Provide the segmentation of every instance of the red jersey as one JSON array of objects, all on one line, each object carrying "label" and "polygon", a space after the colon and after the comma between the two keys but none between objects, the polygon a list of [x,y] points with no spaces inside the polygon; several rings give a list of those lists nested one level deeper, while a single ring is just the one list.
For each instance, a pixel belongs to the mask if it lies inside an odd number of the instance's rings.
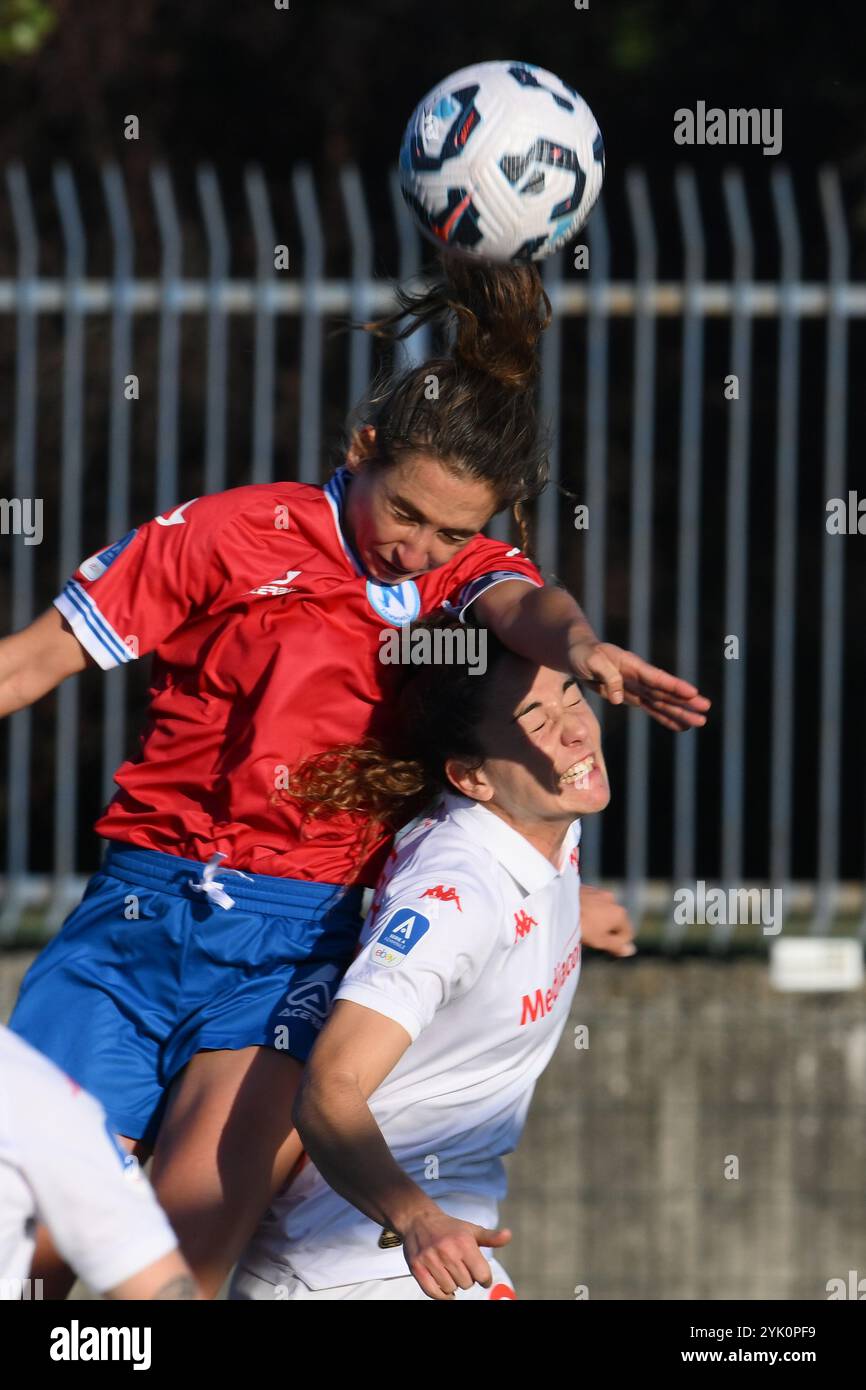
[{"label": "red jersey", "polygon": [[341,520],[350,473],[343,467],[324,488],[290,482],[247,486],[193,500],[139,527],[83,563],[54,602],[88,653],[105,669],[154,653],[148,718],[137,757],[121,765],[114,777],[119,789],[94,829],[108,839],[204,862],[218,851],[234,869],[319,882],[374,884],[390,844],[383,835],[359,863],[357,846],[364,817],[346,813],[309,816],[289,795],[291,770],[312,754],[371,736],[387,740],[395,668],[380,661],[381,633],[444,607],[459,616],[487,588],[509,578],[543,584],[539,570],[516,549],[478,535],[447,564],[414,580],[391,586],[368,579],[343,535]]}]

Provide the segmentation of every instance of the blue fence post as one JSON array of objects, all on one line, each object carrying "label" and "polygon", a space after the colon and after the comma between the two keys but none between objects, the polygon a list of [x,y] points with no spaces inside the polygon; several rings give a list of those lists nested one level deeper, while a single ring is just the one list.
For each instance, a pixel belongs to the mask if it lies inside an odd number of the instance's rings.
[{"label": "blue fence post", "polygon": [[[543,285],[553,308],[552,321],[542,337],[540,356],[539,411],[541,423],[550,429],[549,482],[536,505],[534,538],[538,560],[547,569],[558,575],[560,571],[559,532],[562,498],[558,489],[562,476],[561,402],[562,350],[562,334],[563,324],[559,292],[563,278],[563,256],[547,259],[542,268]],[[503,540],[511,539],[511,511],[503,513]],[[564,484],[572,489],[575,481],[573,469],[567,468]]]},{"label": "blue fence post", "polygon": [[[274,291],[276,287],[275,256],[277,241],[264,174],[258,166],[251,166],[245,173],[245,188],[256,247],[255,329],[252,456],[251,483],[271,482],[273,473],[274,402],[276,345]],[[312,481],[307,474],[309,463],[306,450],[302,442],[300,465],[301,481]],[[302,432],[304,427],[304,407],[302,403]]]},{"label": "blue fence post", "polygon": [[226,456],[226,426],[228,395],[228,317],[222,294],[230,276],[230,246],[226,221],[216,173],[212,165],[206,164],[197,171],[197,184],[208,249],[205,430],[204,492],[209,495],[225,489],[227,477]]},{"label": "blue fence post", "polygon": [[[586,368],[585,489],[584,501],[588,510],[588,529],[580,535],[584,549],[582,606],[591,624],[600,635],[605,636],[608,425],[610,328],[607,295],[610,279],[611,250],[604,196],[595,205],[587,226],[589,257]],[[591,816],[583,823],[581,841],[581,866],[598,879],[602,872],[603,816]],[[599,721],[603,737],[606,721],[606,701],[591,693],[589,699]]]},{"label": "blue fence post", "polygon": [[[103,193],[107,207],[112,240],[113,266],[111,285],[111,330],[108,390],[109,394],[107,516],[104,540],[110,542],[122,536],[129,527],[132,420],[140,402],[126,399],[125,378],[134,373],[133,319],[134,265],[134,239],[122,174],[117,164],[110,164],[102,169]],[[103,717],[102,765],[103,797],[107,801],[114,792],[113,774],[123,759],[127,720],[128,674],[124,664],[105,674]]]},{"label": "blue fence post", "polygon": [[797,530],[797,467],[800,323],[795,306],[795,292],[801,276],[801,245],[790,171],[784,168],[773,170],[771,185],[781,253],[781,301],[779,337],[775,524],[776,530],[774,575],[771,760],[770,851],[770,877],[773,884],[788,892],[791,876],[791,858],[794,714],[797,694],[795,683],[795,618]]},{"label": "blue fence post", "polygon": [[303,265],[301,322],[300,441],[299,476],[302,482],[319,483],[322,466],[321,454],[321,390],[323,359],[323,328],[319,289],[324,274],[325,258],[325,245],[312,174],[308,165],[300,165],[293,170],[292,181],[303,245]]},{"label": "blue fence post", "polygon": [[180,282],[182,270],[182,241],[180,221],[168,169],[160,163],[152,172],[151,183],[162,253],[159,312],[159,351],[157,397],[156,490],[155,508],[158,515],[186,499],[178,496],[178,452],[180,365]]},{"label": "blue fence post", "polygon": [[[403,284],[419,275],[422,263],[421,246],[421,235],[402,195],[397,167],[392,167],[389,178],[389,194],[398,240],[398,279]],[[409,365],[418,365],[432,354],[432,333],[429,324],[424,324],[405,340],[400,352]],[[432,254],[432,250],[425,242],[425,248]]]},{"label": "blue fence post", "polygon": [[[738,641],[738,659],[725,659],[723,676],[722,799],[722,881],[726,891],[741,884],[743,873],[745,718],[745,684],[748,661],[747,609],[749,448],[749,420],[751,393],[752,327],[750,300],[754,263],[754,251],[742,174],[730,168],[723,177],[725,205],[733,247],[734,299],[729,367],[738,380],[739,397],[730,401],[726,514],[726,564],[723,639],[733,635]],[[714,950],[728,943],[735,924],[722,920],[711,928],[710,941]]]},{"label": "blue fence post", "polygon": [[[36,470],[38,351],[38,312],[36,303],[39,239],[26,175],[22,165],[15,163],[6,171],[17,251],[16,298],[16,352],[13,483],[17,499],[35,498]],[[23,709],[10,716],[7,729],[9,785],[15,789],[15,813],[8,816],[6,857],[7,895],[0,921],[0,939],[8,939],[16,929],[21,908],[29,855],[30,780],[32,725],[31,710]],[[24,627],[34,618],[34,547],[25,545],[21,536],[13,541],[11,621],[12,632]]]},{"label": "blue fence post", "polygon": [[[822,562],[818,822],[818,899],[811,931],[826,934],[834,911],[834,893],[838,862],[840,749],[841,743],[845,537],[828,533],[826,511],[821,518],[823,529]],[[819,172],[819,189],[829,248],[830,299],[826,367],[824,445],[825,465],[824,475],[825,503],[832,498],[846,498],[845,447],[847,432],[847,355],[848,327],[843,294],[848,279],[850,252],[837,170],[826,167]]]},{"label": "blue fence post", "polygon": [[[677,567],[677,673],[687,680],[698,682],[698,639],[700,582],[701,489],[704,343],[704,317],[699,297],[705,274],[705,245],[696,178],[691,168],[680,168],[675,175],[675,188],[685,256],[684,278],[685,292],[682,346],[682,386],[680,408],[680,459]],[[698,748],[694,731],[677,735],[674,746],[674,822],[673,870],[675,887],[696,880],[697,764]],[[685,924],[679,930],[670,911],[664,926],[664,943],[673,948],[685,935]]]},{"label": "blue fence post", "polygon": [[[655,312],[652,295],[657,275],[657,247],[646,176],[642,170],[632,169],[626,173],[626,190],[636,244],[637,282],[638,293],[635,320],[634,379],[631,451],[632,461],[629,602],[629,646],[641,655],[649,650],[650,640],[653,480],[656,342]],[[626,891],[628,908],[637,931],[643,910],[647,857],[650,722],[645,718],[631,718],[627,730],[628,759],[626,785]]]},{"label": "blue fence post", "polygon": [[[340,170],[340,184],[351,242],[351,272],[350,303],[351,319],[356,322],[364,322],[370,317],[373,301],[373,241],[363,184],[359,170],[354,164]],[[352,409],[367,390],[370,377],[372,357],[372,339],[370,334],[359,330],[351,330],[349,341],[349,404]]]},{"label": "blue fence post", "polygon": [[[53,180],[65,250],[65,287],[61,435],[61,504],[58,593],[81,560],[81,512],[83,492],[83,422],[85,339],[81,294],[85,273],[86,241],[76,190],[69,165],[64,164],[54,169]],[[46,921],[49,930],[57,930],[71,904],[70,880],[75,868],[75,844],[78,815],[79,682],[66,680],[57,691],[55,743],[54,806],[54,886]]]}]

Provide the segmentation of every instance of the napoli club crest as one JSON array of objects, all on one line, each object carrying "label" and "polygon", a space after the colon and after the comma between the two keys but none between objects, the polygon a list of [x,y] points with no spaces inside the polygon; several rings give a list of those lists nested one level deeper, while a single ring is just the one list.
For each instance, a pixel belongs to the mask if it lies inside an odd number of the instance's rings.
[{"label": "napoli club crest", "polygon": [[366,586],[367,598],[372,608],[381,619],[395,626],[403,626],[412,622],[418,616],[421,604],[420,597],[416,584],[411,580],[390,586],[377,583],[368,579]]}]

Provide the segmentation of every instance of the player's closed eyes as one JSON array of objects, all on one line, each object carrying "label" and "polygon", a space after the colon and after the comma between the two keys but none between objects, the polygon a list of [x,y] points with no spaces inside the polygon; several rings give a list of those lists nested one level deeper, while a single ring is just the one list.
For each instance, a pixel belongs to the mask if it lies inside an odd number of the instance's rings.
[{"label": "player's closed eyes", "polygon": [[[583,703],[583,697],[580,694],[576,700],[564,705],[563,708],[567,709],[576,707],[582,703]],[[529,731],[533,733],[541,732],[545,728],[548,721],[545,719],[540,725]]]},{"label": "player's closed eyes", "polygon": [[[467,544],[470,538],[464,535],[457,536],[444,531],[439,533],[449,544],[460,545]],[[392,505],[391,510],[394,517],[399,521],[408,524],[417,524],[417,519],[409,516],[402,512],[396,507]]]}]

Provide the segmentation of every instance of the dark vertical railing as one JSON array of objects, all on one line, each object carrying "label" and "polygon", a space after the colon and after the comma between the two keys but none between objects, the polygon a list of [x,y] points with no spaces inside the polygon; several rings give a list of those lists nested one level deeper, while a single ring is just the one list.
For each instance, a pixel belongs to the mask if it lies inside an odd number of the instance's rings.
[{"label": "dark vertical railing", "polygon": [[[760,638],[748,617],[753,325],[757,316],[778,320],[770,738],[770,808],[765,881],[786,891],[805,886],[792,860],[798,492],[802,319],[826,321],[823,498],[846,497],[848,319],[866,317],[866,287],[850,283],[848,233],[838,174],[823,169],[818,186],[830,255],[827,284],[803,284],[799,214],[790,173],[778,167],[769,180],[781,268],[775,281],[755,283],[752,232],[742,176],[731,169],[722,187],[734,262],[730,281],[706,281],[704,218],[693,171],[677,170],[674,187],[683,251],[683,275],[670,283],[657,280],[656,232],[645,173],[632,169],[626,179],[627,208],[636,247],[635,279],[613,281],[607,211],[600,201],[581,240],[590,246],[589,274],[573,274],[561,255],[541,267],[556,316],[541,345],[540,412],[552,429],[551,484],[538,506],[535,545],[541,566],[559,575],[578,558],[577,594],[591,622],[605,637],[613,540],[608,531],[612,317],[633,320],[628,573],[628,644],[652,657],[654,536],[657,319],[682,316],[677,503],[675,650],[677,671],[700,682],[705,399],[724,385],[706,380],[705,338],[710,317],[731,325],[728,371],[738,376],[739,398],[728,402],[723,615],[717,638],[738,637],[739,658],[724,662],[723,687],[713,714],[722,731],[720,807],[705,808],[698,776],[699,734],[673,740],[673,881],[682,887],[700,877],[696,827],[702,810],[719,826],[722,883],[742,887],[747,826],[746,697],[749,643]],[[227,486],[231,314],[246,318],[253,328],[250,481],[274,478],[278,324],[293,315],[299,327],[296,445],[276,456],[276,476],[317,483],[324,474],[322,424],[326,317],[364,319],[392,307],[394,285],[374,276],[377,258],[366,187],[354,165],[337,173],[351,256],[346,280],[326,280],[326,235],[312,171],[301,165],[290,172],[299,245],[274,221],[267,182],[257,166],[245,171],[245,193],[256,253],[253,277],[232,280],[232,246],[223,195],[214,166],[199,168],[195,185],[208,262],[201,280],[183,276],[184,229],[167,167],[154,167],[150,181],[159,239],[158,278],[136,277],[133,224],[120,167],[112,163],[100,173],[113,255],[107,279],[87,279],[86,246],[98,244],[82,220],[74,175],[66,165],[53,173],[65,261],[60,279],[39,278],[40,239],[24,169],[15,164],[5,174],[17,259],[14,277],[0,281],[0,314],[16,316],[11,488],[14,499],[36,501],[40,314],[61,314],[62,342],[59,524],[56,536],[46,538],[47,567],[61,585],[83,557],[146,518],[131,513],[132,460],[138,422],[155,416],[153,502],[160,512],[188,499],[193,490],[179,475],[179,441],[183,407],[182,318],[201,314],[206,354],[202,446],[204,491]],[[27,902],[40,893],[43,922],[56,927],[75,885],[79,803],[79,689],[73,681],[60,688],[56,704],[51,873],[34,874],[29,833],[32,809],[31,714],[23,710],[8,721],[8,795],[0,940],[13,936]],[[844,578],[855,549],[827,531],[822,513],[819,682],[816,933],[829,931],[839,910],[839,849],[843,795]],[[649,719],[629,716],[625,787],[625,856],[606,875],[626,883],[627,904],[638,923],[650,900],[649,826],[654,813]],[[104,532],[84,535],[85,465],[104,445],[85,436],[88,317],[102,317],[109,330]],[[127,740],[128,680],[123,668],[106,673],[101,708],[101,789],[107,799]],[[35,547],[11,535],[9,630],[21,629],[35,616]],[[415,282],[434,249],[421,239],[391,170],[389,187],[402,283]],[[136,371],[135,316],[156,314],[158,356],[152,401],[134,400],[124,388]],[[377,351],[369,334],[352,333],[348,346],[348,403],[365,396]],[[563,455],[562,416],[575,391],[585,400],[584,460]],[[585,358],[576,380],[564,380],[564,324],[568,315],[586,316]],[[434,340],[428,324],[397,350],[397,363],[418,363],[430,356]],[[601,818],[584,825],[584,865],[595,879],[601,874]],[[665,910],[665,944],[675,950],[684,935]],[[489,533],[513,540],[510,516],[496,517]],[[730,926],[720,922],[710,939],[721,950],[730,942]],[[588,507],[588,528],[572,527],[575,501]],[[289,245],[289,269],[275,267],[276,245]]]}]

